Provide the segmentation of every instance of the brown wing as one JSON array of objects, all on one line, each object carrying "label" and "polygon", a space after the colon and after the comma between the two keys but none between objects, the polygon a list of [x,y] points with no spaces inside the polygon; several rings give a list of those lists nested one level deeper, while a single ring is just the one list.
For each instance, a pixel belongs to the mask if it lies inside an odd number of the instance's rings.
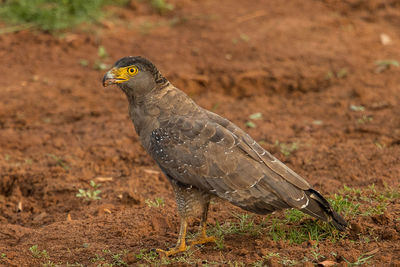
[{"label": "brown wing", "polygon": [[152,132],[151,143],[149,151],[161,168],[169,177],[187,185],[191,185],[219,196],[245,209],[259,213],[266,213],[276,210],[290,207],[303,208],[308,204],[309,200],[304,191],[310,187],[306,181],[297,175],[263,149],[244,132],[228,121],[219,117],[196,120],[192,118],[176,117],[171,119],[167,122],[161,123],[160,127]]},{"label": "brown wing", "polygon": [[228,120],[214,113],[205,110],[209,118],[214,122],[222,126],[228,130],[244,142],[244,144],[240,147],[248,153],[253,159],[257,160],[261,160],[274,172],[279,175],[290,183],[299,188],[305,190],[309,189],[311,187],[308,182],[289,168],[263,148],[245,132],[234,124]]}]

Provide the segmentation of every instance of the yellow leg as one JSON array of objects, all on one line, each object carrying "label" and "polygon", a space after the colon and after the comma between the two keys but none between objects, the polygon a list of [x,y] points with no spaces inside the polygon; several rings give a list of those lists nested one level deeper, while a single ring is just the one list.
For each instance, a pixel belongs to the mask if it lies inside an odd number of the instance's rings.
[{"label": "yellow leg", "polygon": [[204,208],[200,224],[200,227],[199,236],[194,240],[190,243],[191,246],[201,244],[203,244],[216,241],[216,238],[213,236],[207,236],[206,231],[207,223],[207,219],[208,213],[209,201],[204,207]]},{"label": "yellow leg", "polygon": [[199,235],[199,237],[198,237],[190,243],[190,246],[201,244],[203,244],[211,242],[215,242],[216,240],[217,239],[213,236],[207,236],[206,231],[206,222],[202,222],[201,227],[200,225],[201,229]]},{"label": "yellow leg", "polygon": [[187,226],[187,222],[186,218],[181,218],[180,232],[179,235],[177,243],[175,247],[169,250],[156,249],[157,252],[164,255],[168,257],[187,250],[186,241]]}]

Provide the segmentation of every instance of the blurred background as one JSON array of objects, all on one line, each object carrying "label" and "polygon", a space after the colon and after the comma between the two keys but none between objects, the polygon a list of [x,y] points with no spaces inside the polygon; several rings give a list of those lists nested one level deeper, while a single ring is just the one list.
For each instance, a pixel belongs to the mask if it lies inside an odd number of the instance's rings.
[{"label": "blurred background", "polygon": [[[183,0],[1,0],[0,8],[0,266],[126,266],[145,265],[256,266],[305,265],[340,266],[370,264],[400,265],[400,181],[400,49],[400,2],[395,0],[295,0],[291,1]],[[141,146],[128,117],[127,101],[118,88],[103,88],[101,82],[103,75],[117,59],[129,55],[140,55],[150,59],[172,83],[190,96],[200,105],[229,119],[244,129],[264,147],[306,179],[318,190],[329,197],[331,202],[350,222],[353,228],[343,235],[301,214],[289,211],[263,217],[250,214],[216,200],[210,213],[210,232],[218,237],[218,243],[198,248],[173,259],[161,259],[149,249],[170,247],[176,241],[178,222],[174,198],[170,185]]]}]

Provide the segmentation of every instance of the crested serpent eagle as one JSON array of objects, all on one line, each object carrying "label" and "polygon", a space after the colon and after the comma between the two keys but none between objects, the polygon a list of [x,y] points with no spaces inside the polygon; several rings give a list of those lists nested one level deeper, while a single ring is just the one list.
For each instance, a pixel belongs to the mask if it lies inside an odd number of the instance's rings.
[{"label": "crested serpent eagle", "polygon": [[181,219],[178,241],[175,247],[167,251],[159,249],[159,252],[169,256],[186,250],[187,218],[201,216],[200,235],[189,245],[200,244],[215,241],[215,238],[206,234],[206,226],[207,214],[211,196],[217,196],[245,210],[259,214],[267,214],[277,210],[295,208],[320,220],[331,223],[339,230],[344,230],[347,225],[346,221],[334,211],[326,199],[305,180],[264,149],[245,132],[228,120],[199,106],[183,92],[172,85],[157,69],[150,61],[142,57],[124,57],[116,62],[113,68],[104,75],[103,82],[104,87],[115,83],[125,94],[129,103],[129,114],[142,144],[171,183],[175,193],[178,210]]}]

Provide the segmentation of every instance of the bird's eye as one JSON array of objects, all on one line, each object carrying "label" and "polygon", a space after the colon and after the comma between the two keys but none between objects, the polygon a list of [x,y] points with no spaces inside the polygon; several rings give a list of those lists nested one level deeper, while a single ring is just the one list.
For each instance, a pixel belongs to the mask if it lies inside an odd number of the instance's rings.
[{"label": "bird's eye", "polygon": [[138,70],[137,69],[136,67],[131,67],[127,69],[127,70],[130,75],[132,75],[136,74]]}]

